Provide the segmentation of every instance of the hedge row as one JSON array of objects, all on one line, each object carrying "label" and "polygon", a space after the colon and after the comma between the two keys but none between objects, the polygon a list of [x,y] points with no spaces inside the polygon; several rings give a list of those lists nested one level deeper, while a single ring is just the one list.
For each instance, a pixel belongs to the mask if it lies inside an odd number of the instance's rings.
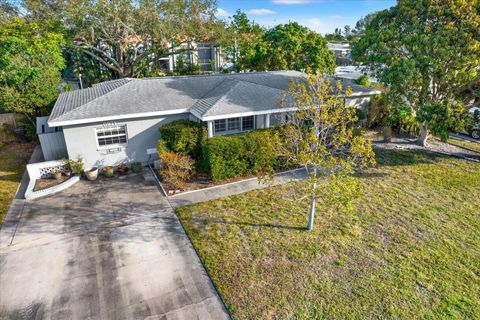
[{"label": "hedge row", "polygon": [[161,139],[165,141],[166,147],[172,151],[187,154],[198,161],[201,155],[202,142],[207,138],[207,129],[199,123],[187,120],[176,120],[160,127]]},{"label": "hedge row", "polygon": [[281,146],[280,129],[276,128],[254,130],[241,135],[229,136],[219,136],[207,139],[207,132],[205,127],[198,123],[186,120],[177,120],[160,127],[161,137],[158,146],[159,154],[169,150],[178,153],[189,154],[196,162],[196,167],[209,173],[214,181],[242,176],[243,175],[278,170],[283,162],[279,160],[280,146]]},{"label": "hedge row", "polygon": [[279,156],[280,137],[277,131],[272,129],[252,131],[239,136],[220,136],[207,139],[203,144],[202,153],[202,157],[203,167],[210,173],[212,180],[216,181],[240,176],[252,173],[269,172],[279,169],[280,165]]}]

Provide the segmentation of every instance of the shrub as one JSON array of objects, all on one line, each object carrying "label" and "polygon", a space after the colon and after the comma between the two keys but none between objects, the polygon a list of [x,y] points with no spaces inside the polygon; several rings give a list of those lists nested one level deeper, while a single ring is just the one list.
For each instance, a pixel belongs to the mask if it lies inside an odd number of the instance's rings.
[{"label": "shrub", "polygon": [[175,188],[184,189],[186,184],[191,178],[194,172],[194,167],[195,163],[193,159],[189,156],[185,154],[180,153],[168,152],[168,151],[160,154],[160,158],[162,166],[160,170],[160,174],[164,182],[165,182]]},{"label": "shrub", "polygon": [[199,159],[201,152],[201,148],[202,142],[206,139],[207,135],[206,128],[199,123],[187,120],[176,120],[160,127],[161,139],[164,140],[167,148],[174,152],[186,153],[195,159]]},{"label": "shrub", "polygon": [[211,175],[212,180],[216,181],[218,180],[240,176],[246,174],[248,171],[249,163],[245,156],[246,152],[246,146],[242,136],[218,136],[210,138],[204,143],[202,152],[204,165],[203,166]]},{"label": "shrub", "polygon": [[353,81],[357,84],[368,87],[371,87],[371,83],[368,76],[366,75],[362,75],[355,80]]},{"label": "shrub", "polygon": [[223,136],[210,138],[203,144],[203,159],[204,163],[203,167],[210,173],[212,180],[216,181],[241,176],[246,174],[264,172],[262,173],[272,172],[280,167],[279,157],[281,141],[279,133],[274,129],[258,130],[249,132],[241,136]]}]

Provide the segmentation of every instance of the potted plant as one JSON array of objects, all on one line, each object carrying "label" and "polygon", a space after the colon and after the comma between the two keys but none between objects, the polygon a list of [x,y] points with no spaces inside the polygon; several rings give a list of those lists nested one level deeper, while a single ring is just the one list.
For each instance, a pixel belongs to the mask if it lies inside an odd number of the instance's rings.
[{"label": "potted plant", "polygon": [[140,173],[142,169],[142,166],[140,162],[132,162],[131,164],[131,168],[132,172],[136,173]]},{"label": "potted plant", "polygon": [[52,170],[52,174],[55,179],[56,180],[60,180],[62,176],[62,172],[58,169],[56,168]]},{"label": "potted plant", "polygon": [[103,174],[107,177],[113,177],[114,175],[114,168],[111,166],[105,166],[102,168]]},{"label": "potted plant", "polygon": [[98,177],[98,168],[96,167],[92,167],[84,170],[85,175],[89,181],[95,181]]},{"label": "potted plant", "polygon": [[118,171],[121,175],[125,175],[128,171],[129,169],[126,163],[121,163],[121,164],[117,166],[117,173]]}]

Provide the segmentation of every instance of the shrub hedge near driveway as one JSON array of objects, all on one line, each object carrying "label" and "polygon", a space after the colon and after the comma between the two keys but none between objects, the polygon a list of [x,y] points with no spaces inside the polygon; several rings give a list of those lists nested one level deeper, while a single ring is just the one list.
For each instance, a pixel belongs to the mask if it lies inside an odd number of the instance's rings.
[{"label": "shrub hedge near driveway", "polygon": [[201,157],[202,142],[207,138],[207,129],[201,124],[193,121],[185,120],[176,120],[164,125],[160,127],[161,139],[164,140],[168,149],[174,152],[184,153],[189,155],[193,158],[197,160]]},{"label": "shrub hedge near driveway", "polygon": [[208,139],[204,141],[202,149],[202,167],[209,172],[213,181],[237,177],[248,174],[266,172],[271,172],[280,168],[279,154],[280,138],[278,130],[272,129],[260,129],[237,136],[219,136]]}]

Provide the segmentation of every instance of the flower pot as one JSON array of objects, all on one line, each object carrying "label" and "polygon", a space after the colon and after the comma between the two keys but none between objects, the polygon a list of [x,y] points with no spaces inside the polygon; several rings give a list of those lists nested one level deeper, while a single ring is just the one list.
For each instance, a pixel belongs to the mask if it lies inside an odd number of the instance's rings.
[{"label": "flower pot", "polygon": [[114,176],[114,172],[113,167],[109,166],[106,166],[102,168],[103,174],[107,177],[112,177]]},{"label": "flower pot", "polygon": [[89,181],[93,181],[97,179],[98,177],[98,168],[96,167],[92,167],[94,168],[88,168],[84,170],[85,175]]},{"label": "flower pot", "polygon": [[55,172],[54,171],[53,175],[55,179],[56,180],[60,180],[62,176],[62,173],[59,171]]},{"label": "flower pot", "polygon": [[127,174],[129,169],[127,165],[123,163],[123,164],[118,165],[117,168],[117,172],[122,175],[123,175]]},{"label": "flower pot", "polygon": [[142,169],[142,166],[140,162],[134,162],[131,164],[131,168],[132,172],[136,173],[140,173]]}]

